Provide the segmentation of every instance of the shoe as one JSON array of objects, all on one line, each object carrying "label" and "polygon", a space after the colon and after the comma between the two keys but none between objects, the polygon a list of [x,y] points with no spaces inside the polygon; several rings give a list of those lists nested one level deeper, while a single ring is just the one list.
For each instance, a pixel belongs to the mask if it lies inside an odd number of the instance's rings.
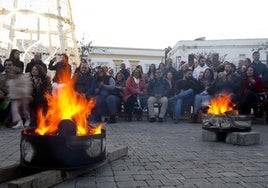
[{"label": "shoe", "polygon": [[19,121],[18,121],[16,125],[11,128],[16,129],[24,128],[23,123],[23,121],[21,120]]},{"label": "shoe", "polygon": [[174,124],[178,124],[179,122],[179,121],[176,117],[174,120]]},{"label": "shoe", "polygon": [[155,118],[151,118],[150,117],[149,122],[151,122],[151,123],[156,121],[156,119]]},{"label": "shoe", "polygon": [[158,122],[162,123],[163,122],[163,118],[159,118],[158,121]]},{"label": "shoe", "polygon": [[106,122],[109,124],[117,123],[116,122],[116,118],[114,117],[110,117],[110,119]]},{"label": "shoe", "polygon": [[142,116],[141,115],[137,115],[136,119],[138,120],[136,121],[141,121],[142,120]]},{"label": "shoe", "polygon": [[191,121],[191,123],[197,123],[198,115],[196,114],[192,114]]},{"label": "shoe", "polygon": [[129,114],[126,118],[127,121],[130,122],[132,121],[132,116],[130,115]]},{"label": "shoe", "polygon": [[24,127],[29,127],[31,122],[30,123],[30,119],[26,119],[25,124],[24,122]]},{"label": "shoe", "polygon": [[102,120],[100,115],[96,115],[94,118],[95,121],[97,122],[101,122]]}]

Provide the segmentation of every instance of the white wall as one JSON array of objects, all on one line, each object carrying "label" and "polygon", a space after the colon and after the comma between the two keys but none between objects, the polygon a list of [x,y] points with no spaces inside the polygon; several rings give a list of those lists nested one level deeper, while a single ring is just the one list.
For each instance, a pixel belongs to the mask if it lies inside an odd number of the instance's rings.
[{"label": "white wall", "polygon": [[89,58],[91,59],[92,67],[95,67],[101,65],[107,65],[108,67],[112,67],[116,72],[116,68],[113,60],[122,60],[122,63],[125,63],[127,68],[131,68],[130,61],[139,61],[138,65],[140,65],[143,67],[143,71],[147,73],[149,65],[153,63],[157,66],[159,65],[164,57],[165,52],[163,51],[165,50],[157,49],[152,49],[132,48],[128,48],[106,47],[92,47],[92,48],[89,54]]},{"label": "white wall", "polygon": [[[220,58],[226,54],[225,60],[229,61],[237,65],[239,61],[244,59],[245,57],[252,58],[253,49],[256,49],[268,47],[268,39],[232,39],[234,40],[228,39],[230,40],[221,40],[187,41],[180,41],[173,47],[168,56],[175,62],[177,56],[181,56],[181,60],[188,62],[188,55],[193,54],[207,53],[211,52],[218,53]],[[265,50],[260,50],[260,60],[266,64],[266,56],[268,52],[268,48]],[[243,54],[246,56],[241,56]]]}]

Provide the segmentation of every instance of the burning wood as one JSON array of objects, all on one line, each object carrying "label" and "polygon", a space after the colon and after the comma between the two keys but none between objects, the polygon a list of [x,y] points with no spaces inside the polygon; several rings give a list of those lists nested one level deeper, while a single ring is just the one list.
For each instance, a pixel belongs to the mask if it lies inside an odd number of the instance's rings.
[{"label": "burning wood", "polygon": [[240,128],[241,132],[243,130],[250,130],[251,128],[251,120],[249,116],[243,115],[234,115],[236,116],[230,115],[222,115],[208,114],[204,114],[202,115],[203,121],[203,128],[213,129],[217,129],[221,130],[226,129],[226,130],[231,129],[229,130],[235,129],[239,130]]},{"label": "burning wood", "polygon": [[88,100],[84,96],[79,94],[75,92],[73,82],[71,81],[59,89],[55,90],[54,94],[52,95],[48,93],[46,95],[48,102],[48,111],[44,115],[41,108],[38,112],[38,123],[36,128],[35,133],[39,135],[52,135],[57,133],[59,124],[63,120],[70,120],[74,122],[76,127],[76,136],[80,136],[92,134],[100,134],[103,124],[96,128],[90,126],[87,121],[87,117],[90,116],[93,109],[96,103],[94,99]]},{"label": "burning wood", "polygon": [[205,129],[209,129],[217,131],[224,131],[222,130],[229,131],[246,131],[251,130],[251,120],[249,116],[243,115],[239,115],[237,111],[233,109],[236,105],[235,104],[231,102],[231,100],[230,96],[226,94],[227,95],[224,95],[218,96],[212,99],[208,109],[207,114],[202,114],[202,118],[203,128]]},{"label": "burning wood", "polygon": [[233,107],[235,107],[235,104],[232,103],[229,95],[219,95],[212,99],[207,113],[210,114],[226,114],[224,113],[229,112],[233,111]]}]

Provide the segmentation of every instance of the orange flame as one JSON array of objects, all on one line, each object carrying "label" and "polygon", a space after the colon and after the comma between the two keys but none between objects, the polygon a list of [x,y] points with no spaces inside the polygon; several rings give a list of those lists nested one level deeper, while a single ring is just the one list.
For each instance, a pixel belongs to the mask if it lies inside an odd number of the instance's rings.
[{"label": "orange flame", "polygon": [[210,103],[209,108],[207,113],[210,114],[215,114],[220,115],[224,114],[229,111],[232,111],[235,104],[231,102],[231,98],[228,94],[224,95],[225,96],[220,95],[212,99]]},{"label": "orange flame", "polygon": [[46,93],[46,97],[48,101],[48,110],[45,116],[42,112],[42,109],[39,109],[37,114],[38,120],[37,128],[35,129],[35,133],[39,135],[46,135],[55,134],[58,129],[58,125],[62,119],[67,119],[72,120],[76,125],[76,135],[81,136],[91,134],[100,134],[103,126],[102,124],[95,128],[88,125],[87,118],[91,113],[95,105],[95,99],[87,100],[84,96],[79,94],[74,91],[74,82],[70,82],[65,85],[61,85],[60,89],[56,89],[53,95]]}]

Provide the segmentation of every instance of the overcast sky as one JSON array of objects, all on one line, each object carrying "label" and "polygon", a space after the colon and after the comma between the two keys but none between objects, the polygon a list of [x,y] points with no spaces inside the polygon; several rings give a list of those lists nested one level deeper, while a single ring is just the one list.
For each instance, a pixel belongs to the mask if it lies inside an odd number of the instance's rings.
[{"label": "overcast sky", "polygon": [[212,39],[252,38],[267,38],[268,30],[268,26],[267,22],[268,16],[268,0],[171,0],[71,0],[73,12],[73,20],[76,26],[76,31],[77,39],[80,40],[84,37],[86,42],[92,41],[92,46],[129,47],[163,49],[169,46],[173,47],[179,40],[193,40],[200,37],[206,37],[207,40]]}]

